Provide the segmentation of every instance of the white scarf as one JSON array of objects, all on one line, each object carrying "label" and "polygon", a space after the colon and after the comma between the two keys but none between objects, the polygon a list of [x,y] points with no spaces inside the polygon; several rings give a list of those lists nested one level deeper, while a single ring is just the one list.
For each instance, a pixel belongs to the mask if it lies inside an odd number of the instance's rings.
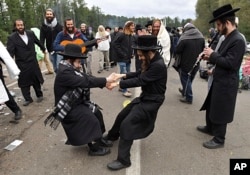
[{"label": "white scarf", "polygon": [[55,16],[51,23],[48,23],[45,17],[44,21],[44,24],[52,28],[54,28],[57,24],[57,20]]}]

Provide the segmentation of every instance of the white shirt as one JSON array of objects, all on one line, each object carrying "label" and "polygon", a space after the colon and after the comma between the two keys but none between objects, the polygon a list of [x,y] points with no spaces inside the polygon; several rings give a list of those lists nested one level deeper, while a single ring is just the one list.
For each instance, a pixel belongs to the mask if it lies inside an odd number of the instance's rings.
[{"label": "white shirt", "polygon": [[25,43],[27,46],[28,42],[28,38],[26,33],[25,31],[23,35],[19,34],[19,35]]}]

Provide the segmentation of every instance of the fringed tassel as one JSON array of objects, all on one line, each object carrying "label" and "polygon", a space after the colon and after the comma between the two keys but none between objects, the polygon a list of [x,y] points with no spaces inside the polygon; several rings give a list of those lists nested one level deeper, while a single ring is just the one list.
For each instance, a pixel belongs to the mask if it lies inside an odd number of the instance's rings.
[{"label": "fringed tassel", "polygon": [[45,126],[49,123],[50,123],[55,119],[53,115],[55,113],[51,113],[45,120],[44,122]]},{"label": "fringed tassel", "polygon": [[45,126],[48,124],[49,124],[49,126],[55,130],[56,130],[59,125],[61,121],[59,117],[56,116],[56,115],[58,111],[58,110],[55,109],[45,120],[44,122]]},{"label": "fringed tassel", "polygon": [[60,123],[60,121],[55,118],[54,119],[50,124],[50,127],[54,129],[55,131],[57,129]]}]

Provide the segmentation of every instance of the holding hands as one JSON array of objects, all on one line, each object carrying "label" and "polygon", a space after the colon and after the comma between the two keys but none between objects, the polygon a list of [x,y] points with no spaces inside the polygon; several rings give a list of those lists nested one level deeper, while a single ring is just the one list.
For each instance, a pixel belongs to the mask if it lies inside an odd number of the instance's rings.
[{"label": "holding hands", "polygon": [[121,74],[113,73],[109,75],[106,79],[107,80],[106,87],[107,89],[111,90],[115,87],[119,85],[119,81],[117,81],[124,77],[126,77],[126,74]]}]

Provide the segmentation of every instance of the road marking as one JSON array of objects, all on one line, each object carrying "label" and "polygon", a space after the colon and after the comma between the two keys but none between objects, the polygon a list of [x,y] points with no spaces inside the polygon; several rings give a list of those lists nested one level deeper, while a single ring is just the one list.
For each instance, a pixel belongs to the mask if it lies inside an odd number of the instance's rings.
[{"label": "road marking", "polygon": [[6,85],[7,88],[15,85],[16,83],[17,85],[17,81],[14,82],[10,84]]},{"label": "road marking", "polygon": [[[130,166],[130,167],[126,169],[126,175],[140,175],[141,173],[141,160],[140,162],[141,158],[141,140],[135,140],[133,143],[133,144],[131,148],[131,160],[132,166]],[[138,97],[140,95],[141,91],[141,87],[137,87],[136,89],[135,87],[135,92],[134,97]]]}]

